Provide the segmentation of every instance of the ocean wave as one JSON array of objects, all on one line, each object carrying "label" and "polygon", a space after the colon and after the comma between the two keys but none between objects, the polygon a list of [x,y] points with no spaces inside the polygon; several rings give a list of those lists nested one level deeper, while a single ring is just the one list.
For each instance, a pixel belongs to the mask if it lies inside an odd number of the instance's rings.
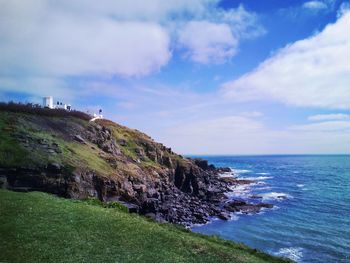
[{"label": "ocean wave", "polygon": [[231,192],[226,193],[226,196],[230,198],[235,197],[243,198],[247,198],[251,193],[251,187],[248,185],[235,185],[230,187],[231,191]]},{"label": "ocean wave", "polygon": [[278,256],[285,257],[297,262],[301,262],[300,261],[303,255],[302,251],[303,249],[299,247],[285,247],[287,248],[282,248],[276,253],[274,253]]},{"label": "ocean wave", "polygon": [[262,180],[266,180],[274,178],[271,176],[259,176],[257,177],[251,177],[239,178],[242,179],[255,181]]},{"label": "ocean wave", "polygon": [[260,196],[261,196],[263,200],[276,200],[289,199],[294,198],[290,195],[285,193],[271,192],[270,193],[260,194]]},{"label": "ocean wave", "polygon": [[238,176],[233,172],[225,172],[220,174],[219,175],[219,176],[225,178],[225,177],[229,177],[232,178],[230,177],[234,178]]},{"label": "ocean wave", "polygon": [[297,187],[302,188],[306,185],[303,184],[297,184]]},{"label": "ocean wave", "polygon": [[254,189],[259,191],[263,190],[270,190],[273,188],[269,186],[264,186],[262,187],[258,187]]},{"label": "ocean wave", "polygon": [[230,168],[233,173],[236,174],[241,174],[253,172],[251,170],[243,169],[238,169]]},{"label": "ocean wave", "polygon": [[230,219],[228,220],[235,221],[239,220],[240,217],[237,215],[232,213],[231,215],[230,213]]},{"label": "ocean wave", "polygon": [[262,175],[270,175],[270,173],[266,172],[260,172],[262,173],[257,173],[255,174]]}]

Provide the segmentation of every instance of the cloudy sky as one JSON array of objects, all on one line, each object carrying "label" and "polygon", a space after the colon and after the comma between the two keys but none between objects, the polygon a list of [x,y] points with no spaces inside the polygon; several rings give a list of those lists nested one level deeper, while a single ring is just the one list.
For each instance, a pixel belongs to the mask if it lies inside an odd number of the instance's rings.
[{"label": "cloudy sky", "polygon": [[60,0],[0,0],[0,100],[40,103],[43,96],[52,95],[57,100],[72,104],[76,109],[93,111],[102,108],[105,116],[124,125],[141,130],[182,154],[239,154],[350,153],[350,0],[266,0],[262,1],[250,0],[241,1],[231,0],[100,0]]}]

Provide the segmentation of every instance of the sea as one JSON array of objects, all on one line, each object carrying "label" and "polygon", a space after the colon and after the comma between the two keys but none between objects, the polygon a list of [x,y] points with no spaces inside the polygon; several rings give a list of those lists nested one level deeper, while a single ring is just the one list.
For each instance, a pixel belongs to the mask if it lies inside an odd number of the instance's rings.
[{"label": "sea", "polygon": [[350,155],[280,155],[276,156],[198,156],[219,167],[230,167],[233,172],[222,175],[254,180],[254,184],[238,186],[228,196],[232,199],[269,203],[275,206],[271,209],[266,209],[257,214],[248,215],[242,214],[232,214],[231,220],[225,221],[213,218],[210,222],[204,225],[193,226],[192,230],[203,234],[220,236],[225,239],[232,240],[271,254],[289,258],[297,262],[323,262],[327,263],[340,262],[350,262]]}]

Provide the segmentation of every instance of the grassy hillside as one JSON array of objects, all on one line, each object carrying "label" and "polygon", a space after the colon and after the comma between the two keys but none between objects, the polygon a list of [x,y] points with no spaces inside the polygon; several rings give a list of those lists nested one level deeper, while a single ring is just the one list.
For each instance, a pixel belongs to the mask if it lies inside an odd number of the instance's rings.
[{"label": "grassy hillside", "polygon": [[138,262],[285,262],[241,245],[211,237],[195,234],[168,224],[159,224],[148,220],[140,216],[127,213],[115,208],[104,208],[91,202],[68,200],[37,192],[23,193],[0,190],[0,262]]}]

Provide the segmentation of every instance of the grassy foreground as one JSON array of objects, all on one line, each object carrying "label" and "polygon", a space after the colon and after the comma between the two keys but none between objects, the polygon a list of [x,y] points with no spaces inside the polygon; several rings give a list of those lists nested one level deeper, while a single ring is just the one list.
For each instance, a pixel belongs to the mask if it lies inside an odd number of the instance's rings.
[{"label": "grassy foreground", "polygon": [[168,224],[159,224],[148,220],[140,216],[127,213],[114,208],[105,208],[82,201],[69,200],[38,192],[22,193],[0,190],[0,262],[137,262],[283,262],[282,260],[256,251],[241,245],[215,238],[192,233]]}]

